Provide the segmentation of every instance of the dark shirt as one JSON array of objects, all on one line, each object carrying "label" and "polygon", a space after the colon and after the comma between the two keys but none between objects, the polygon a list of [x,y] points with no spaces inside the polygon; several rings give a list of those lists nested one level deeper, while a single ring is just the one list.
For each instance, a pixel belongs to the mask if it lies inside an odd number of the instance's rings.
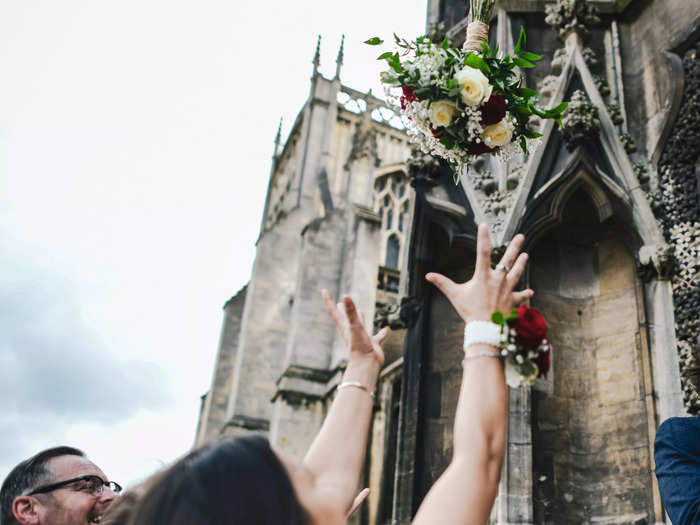
[{"label": "dark shirt", "polygon": [[682,418],[670,418],[662,423],[657,432],[654,446],[655,470],[663,503],[673,525],[689,525],[700,524],[700,417],[684,417]]}]

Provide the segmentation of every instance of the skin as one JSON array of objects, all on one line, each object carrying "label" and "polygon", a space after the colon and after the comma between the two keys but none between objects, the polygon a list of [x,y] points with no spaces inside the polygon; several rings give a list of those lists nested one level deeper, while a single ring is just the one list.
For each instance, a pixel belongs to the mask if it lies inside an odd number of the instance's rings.
[{"label": "skin", "polygon": [[342,382],[359,382],[367,387],[367,391],[354,387],[344,388],[338,391],[321,430],[301,463],[296,462],[277,451],[278,456],[288,472],[298,499],[309,515],[311,525],[343,525],[370,492],[366,489],[357,494],[371,419],[373,399],[368,393],[374,391],[379,373],[384,363],[384,356],[381,346],[389,332],[387,327],[372,337],[367,331],[363,317],[350,297],[344,297],[341,303],[335,304],[328,292],[323,290],[323,298],[328,312],[348,348],[348,362]]},{"label": "skin", "polygon": [[[414,525],[485,525],[497,494],[507,435],[507,391],[502,361],[494,358],[480,358],[466,361],[455,419],[453,457],[449,466],[427,494],[413,521]],[[312,525],[344,525],[358,485],[365,452],[373,404],[372,398],[362,389],[350,387],[339,391],[320,432],[302,463],[298,463],[278,453],[289,474],[299,501],[308,512]],[[532,290],[512,291],[526,268],[527,255],[518,253],[525,237],[516,234],[500,261],[511,271],[493,270],[490,265],[490,246],[488,228],[482,224],[478,229],[477,256],[474,276],[468,282],[459,284],[440,274],[431,273],[426,276],[448,299],[465,323],[478,320],[489,320],[494,310],[506,312],[533,296]],[[337,306],[324,291],[325,306],[349,348],[348,366],[342,381],[359,381],[373,392],[384,358],[381,345],[389,332],[384,330],[370,337],[351,299],[346,297]],[[469,352],[497,352],[495,347],[482,344],[470,346]]]},{"label": "skin", "polygon": [[[70,485],[45,494],[37,494],[33,496],[18,496],[13,502],[13,512],[18,522],[22,525],[81,525],[92,523],[91,519],[102,515],[117,495],[105,486],[101,495],[97,496],[77,490],[75,486]],[[45,483],[51,483],[87,475],[96,475],[105,480],[108,479],[100,469],[85,457],[67,455],[53,458],[47,463],[47,468],[52,474],[51,479]]]},{"label": "skin", "polygon": [[[487,522],[497,494],[506,443],[508,399],[502,360],[490,357],[471,359],[465,363],[461,389],[455,418],[453,444],[453,457],[450,464],[425,497],[413,521],[413,525],[425,525],[439,523],[443,525],[483,525]],[[509,245],[501,261],[510,271],[490,269],[490,246],[488,228],[483,223],[478,230],[476,266],[474,276],[468,282],[459,284],[440,274],[431,273],[426,276],[448,299],[464,322],[489,320],[492,312],[496,310],[506,312],[533,296],[533,290],[517,292],[512,291],[523,273],[527,262],[527,254],[518,254],[525,237],[517,234]],[[497,348],[483,344],[469,346],[468,353],[497,352]]]}]

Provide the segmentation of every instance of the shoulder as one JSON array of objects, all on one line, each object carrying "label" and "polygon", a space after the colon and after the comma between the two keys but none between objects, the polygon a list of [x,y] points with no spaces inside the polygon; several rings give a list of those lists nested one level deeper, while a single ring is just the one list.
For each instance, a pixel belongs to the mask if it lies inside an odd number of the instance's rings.
[{"label": "shoulder", "polygon": [[700,417],[694,416],[689,417],[672,417],[665,420],[659,427],[657,431],[657,437],[666,437],[675,435],[679,433],[696,432],[700,432]]},{"label": "shoulder", "polygon": [[675,417],[665,420],[659,427],[656,434],[654,446],[657,453],[661,450],[669,447],[675,450],[686,450],[691,453],[700,454],[700,417]]}]

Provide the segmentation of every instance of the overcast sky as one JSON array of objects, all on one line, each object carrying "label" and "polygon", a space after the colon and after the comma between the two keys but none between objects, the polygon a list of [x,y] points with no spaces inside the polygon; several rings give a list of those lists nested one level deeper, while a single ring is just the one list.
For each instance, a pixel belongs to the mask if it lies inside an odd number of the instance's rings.
[{"label": "overcast sky", "polygon": [[134,482],[186,451],[193,443],[201,395],[209,388],[224,302],[249,280],[278,120],[284,117],[284,138],[307,95],[316,36],[322,34],[322,73],[332,75],[341,34],[347,34],[342,82],[357,89],[379,91],[377,50],[360,43],[371,35],[416,37],[424,28],[426,0],[283,1],[199,0],[1,0],[0,5],[0,480],[22,459],[49,445],[68,444],[83,448],[110,477],[123,483]]}]

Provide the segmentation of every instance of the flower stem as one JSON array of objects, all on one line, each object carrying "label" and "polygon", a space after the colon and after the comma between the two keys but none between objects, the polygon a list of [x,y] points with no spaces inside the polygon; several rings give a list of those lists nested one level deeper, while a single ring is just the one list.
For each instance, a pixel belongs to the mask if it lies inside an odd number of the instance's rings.
[{"label": "flower stem", "polygon": [[471,4],[472,18],[473,21],[479,21],[488,24],[490,21],[491,17],[495,4],[495,0],[471,0]]}]

